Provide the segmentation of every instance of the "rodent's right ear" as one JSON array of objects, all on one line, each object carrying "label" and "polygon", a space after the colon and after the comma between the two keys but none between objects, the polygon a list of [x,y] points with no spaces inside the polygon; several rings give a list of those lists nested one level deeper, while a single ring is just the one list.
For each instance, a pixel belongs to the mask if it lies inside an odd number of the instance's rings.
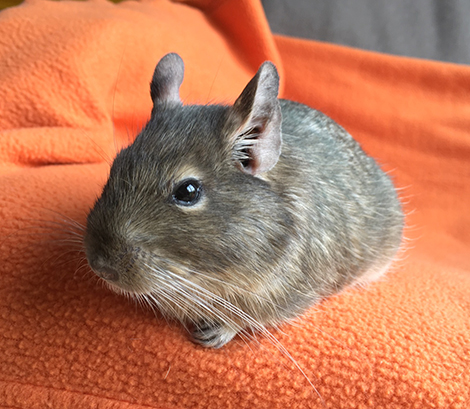
[{"label": "rodent's right ear", "polygon": [[276,164],[280,156],[282,140],[281,127],[282,117],[280,105],[278,99],[279,78],[277,70],[273,63],[267,61],[262,64],[256,74],[247,85],[232,107],[228,122],[229,128],[235,128],[234,132],[229,133],[233,142],[233,151],[232,156],[235,161],[239,163],[242,171],[256,176],[272,169]]},{"label": "rodent's right ear", "polygon": [[162,58],[156,66],[150,86],[151,97],[154,104],[165,103],[173,103],[182,104],[179,93],[179,89],[184,77],[184,62],[178,54],[174,53],[169,53]]}]

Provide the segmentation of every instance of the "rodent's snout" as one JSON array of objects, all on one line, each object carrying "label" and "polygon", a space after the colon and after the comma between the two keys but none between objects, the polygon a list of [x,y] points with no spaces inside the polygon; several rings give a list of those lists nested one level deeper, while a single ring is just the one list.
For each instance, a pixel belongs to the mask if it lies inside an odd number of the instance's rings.
[{"label": "rodent's snout", "polygon": [[96,275],[103,279],[107,281],[113,282],[117,282],[119,279],[119,274],[117,270],[103,262],[98,258],[88,257],[88,262],[91,268]]},{"label": "rodent's snout", "polygon": [[118,271],[113,268],[108,266],[104,266],[99,269],[93,269],[94,272],[101,278],[107,281],[115,282],[118,281],[119,276]]},{"label": "rodent's snout", "polygon": [[85,253],[88,264],[92,271],[100,278],[112,285],[112,288],[131,292],[144,292],[146,288],[142,275],[142,268],[147,259],[145,251],[139,246],[128,244],[114,235],[104,234],[102,230],[97,233],[93,226],[89,226],[85,235],[84,244]]}]

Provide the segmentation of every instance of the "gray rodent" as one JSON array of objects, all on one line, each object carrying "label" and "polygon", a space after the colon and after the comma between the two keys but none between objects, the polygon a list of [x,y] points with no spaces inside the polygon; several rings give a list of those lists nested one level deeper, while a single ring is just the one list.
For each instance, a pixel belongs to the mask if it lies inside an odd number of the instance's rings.
[{"label": "gray rodent", "polygon": [[264,62],[233,105],[182,105],[178,92],[184,76],[184,63],[176,53],[163,56],[156,68],[151,83],[151,96],[154,104],[150,120],[131,145],[119,152],[112,165],[107,183],[88,216],[85,238],[86,255],[92,270],[114,288],[156,304],[164,315],[192,325],[192,339],[205,346],[220,347],[237,335],[279,324],[302,314],[311,306],[351,285],[368,282],[380,276],[394,258],[401,243],[404,216],[392,181],[344,129],[322,113],[301,104],[278,98],[279,77],[275,65]]}]

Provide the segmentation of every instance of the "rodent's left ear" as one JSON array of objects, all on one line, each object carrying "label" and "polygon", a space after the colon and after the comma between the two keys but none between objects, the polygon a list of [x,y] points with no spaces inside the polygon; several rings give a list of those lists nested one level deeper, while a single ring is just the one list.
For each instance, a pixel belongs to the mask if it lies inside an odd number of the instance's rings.
[{"label": "rodent's left ear", "polygon": [[184,77],[184,62],[178,54],[174,53],[169,53],[162,58],[156,66],[150,86],[151,97],[154,104],[163,103],[174,103],[181,104],[179,89]]},{"label": "rodent's left ear", "polygon": [[230,132],[230,136],[234,145],[233,152],[233,158],[240,164],[243,171],[254,175],[266,172],[276,165],[280,155],[282,142],[281,129],[281,111],[278,99],[279,79],[276,67],[270,62],[265,62],[260,67],[257,73],[251,80],[231,108],[228,124],[232,130],[235,123],[235,132]]}]

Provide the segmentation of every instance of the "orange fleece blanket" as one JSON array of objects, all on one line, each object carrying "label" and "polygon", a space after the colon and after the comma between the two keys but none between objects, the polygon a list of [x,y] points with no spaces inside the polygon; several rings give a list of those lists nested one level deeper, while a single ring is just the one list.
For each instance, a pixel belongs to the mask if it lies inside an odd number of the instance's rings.
[{"label": "orange fleece blanket", "polygon": [[[0,13],[0,407],[17,408],[470,408],[470,67],[389,56],[271,34],[258,0],[127,1],[117,5],[101,0],[82,2],[31,0]],[[297,321],[272,331],[306,375],[265,338],[246,344],[236,339],[218,351],[193,345],[180,325],[168,323],[103,287],[82,260],[80,227],[106,179],[109,164],[118,149],[132,139],[150,114],[149,82],[157,60],[170,51],[179,52],[187,66],[181,93],[186,103],[232,102],[263,61],[272,60],[280,70],[283,97],[300,101],[327,113],[351,132],[391,175],[400,189],[407,216],[407,249],[392,271],[381,282],[331,298]]]}]

